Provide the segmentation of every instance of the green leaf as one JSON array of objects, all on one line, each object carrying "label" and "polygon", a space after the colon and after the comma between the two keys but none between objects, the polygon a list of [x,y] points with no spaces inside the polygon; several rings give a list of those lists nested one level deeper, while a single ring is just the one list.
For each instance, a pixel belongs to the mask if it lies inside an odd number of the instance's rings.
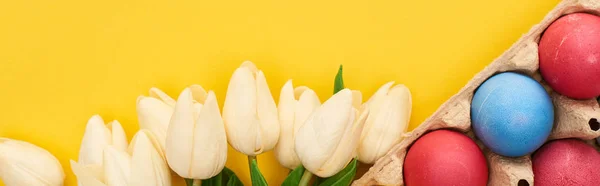
[{"label": "green leaf", "polygon": [[258,167],[257,162],[255,158],[254,158],[250,160],[250,170],[252,186],[266,186],[268,185],[265,179],[261,173]]},{"label": "green leaf", "polygon": [[222,177],[223,171],[217,175],[211,178],[204,180],[201,181],[201,185],[204,186],[221,186],[222,184]]},{"label": "green leaf", "polygon": [[241,181],[234,172],[226,167],[222,170],[223,177],[226,178],[222,182],[228,186],[243,186],[243,184]]},{"label": "green leaf", "polygon": [[357,160],[353,159],[343,170],[336,174],[330,177],[326,178],[320,182],[319,186],[347,186],[351,184],[353,180],[356,173],[357,165]]},{"label": "green leaf", "polygon": [[345,88],[343,80],[343,67],[344,66],[340,65],[338,71],[338,72],[335,77],[334,88],[333,94],[334,92],[334,94],[344,89]]},{"label": "green leaf", "polygon": [[323,180],[323,178],[319,177],[315,177],[313,184],[313,186],[318,186]]},{"label": "green leaf", "polygon": [[244,186],[244,185],[238,177],[234,174],[229,177],[226,185],[229,186]]},{"label": "green leaf", "polygon": [[291,172],[286,178],[282,184],[282,186],[295,186],[299,185],[301,179],[305,170],[305,168],[301,165],[300,165]]}]

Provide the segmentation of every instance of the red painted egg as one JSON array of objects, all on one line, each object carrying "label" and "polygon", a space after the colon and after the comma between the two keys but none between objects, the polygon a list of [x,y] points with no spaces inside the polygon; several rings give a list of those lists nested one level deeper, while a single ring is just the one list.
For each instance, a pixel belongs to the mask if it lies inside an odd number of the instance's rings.
[{"label": "red painted egg", "polygon": [[600,17],[591,14],[583,13],[574,13],[561,17],[550,25],[543,34],[539,43],[539,59],[540,71],[545,81],[557,92],[568,97],[576,99],[589,99],[600,95]]},{"label": "red painted egg", "polygon": [[543,146],[534,154],[533,158],[534,186],[552,186],[575,185],[600,185],[600,153],[588,144],[576,139],[563,139],[549,142]]},{"label": "red painted egg", "polygon": [[422,186],[445,185],[455,185],[486,186],[488,179],[488,168],[485,157],[482,152],[473,140],[461,133],[448,130],[437,130],[424,135],[415,142],[409,149],[405,159],[403,168],[404,180],[407,186]]}]

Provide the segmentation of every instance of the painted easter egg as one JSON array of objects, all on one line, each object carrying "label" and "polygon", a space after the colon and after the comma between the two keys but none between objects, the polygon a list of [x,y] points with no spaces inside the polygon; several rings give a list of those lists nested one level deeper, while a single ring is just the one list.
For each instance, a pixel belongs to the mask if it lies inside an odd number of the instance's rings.
[{"label": "painted easter egg", "polygon": [[575,139],[563,139],[549,142],[540,148],[533,156],[532,160],[534,176],[534,185],[539,186],[551,186],[574,185],[600,185],[600,168],[597,166],[600,165],[600,153],[590,146],[582,141]]},{"label": "painted easter egg", "polygon": [[404,180],[407,186],[444,185],[460,185],[485,186],[488,180],[488,168],[485,157],[482,152],[473,140],[461,133],[449,130],[437,130],[426,134],[419,138],[409,149],[405,159],[403,170],[404,176]]},{"label": "painted easter egg", "polygon": [[600,95],[600,54],[600,17],[591,14],[583,13],[574,13],[562,17],[551,24],[546,30],[542,36],[539,43],[539,59],[540,71],[545,81],[557,92],[568,97],[578,99],[588,99]]},{"label": "painted easter egg", "polygon": [[551,131],[553,126],[554,114],[552,102],[549,96],[543,87],[535,80],[527,76],[512,72],[505,72],[493,76],[484,82],[476,91],[472,100],[471,111],[471,115],[472,127],[477,137],[482,141],[484,145],[497,154],[510,157],[516,157],[525,155],[531,153],[537,149],[545,142]]}]

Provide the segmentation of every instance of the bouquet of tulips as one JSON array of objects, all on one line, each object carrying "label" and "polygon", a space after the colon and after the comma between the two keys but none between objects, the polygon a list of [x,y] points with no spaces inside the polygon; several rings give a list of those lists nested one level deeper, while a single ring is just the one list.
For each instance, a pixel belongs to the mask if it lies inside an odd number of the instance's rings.
[{"label": "bouquet of tulips", "polygon": [[[368,165],[373,163],[401,141],[408,125],[411,109],[411,94],[404,85],[395,85],[391,82],[385,84],[366,102],[362,104],[362,94],[358,91],[345,88],[340,67],[335,79],[333,95],[322,104],[315,92],[306,86],[294,87],[292,80],[287,81],[281,90],[278,104],[275,103],[263,72],[250,62],[244,62],[233,74],[230,80],[222,112],[213,91],[207,91],[198,85],[192,85],[184,89],[175,100],[157,88],[151,88],[148,96],[140,96],[137,100],[137,111],[140,129],[129,143],[121,125],[117,120],[106,124],[98,114],[89,119],[82,140],[78,161],[71,160],[71,166],[80,186],[170,186],[172,173],[184,178],[187,185],[243,185],[234,172],[225,167],[228,143],[236,150],[248,156],[252,185],[268,185],[257,165],[256,156],[273,149],[280,164],[291,170],[282,185],[349,185],[355,177],[358,160]],[[0,177],[7,186],[34,185],[63,185],[64,173],[56,158],[45,150],[29,143],[12,139],[0,138]]]}]

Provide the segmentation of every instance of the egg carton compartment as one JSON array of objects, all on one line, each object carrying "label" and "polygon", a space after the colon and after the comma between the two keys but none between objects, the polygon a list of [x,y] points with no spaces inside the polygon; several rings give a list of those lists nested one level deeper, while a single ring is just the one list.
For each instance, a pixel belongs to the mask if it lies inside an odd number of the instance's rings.
[{"label": "egg carton compartment", "polygon": [[353,186],[372,185],[404,185],[403,176],[403,166],[405,157],[410,146],[420,137],[427,132],[439,129],[450,129],[462,132],[473,139],[483,151],[488,163],[489,173],[488,185],[492,186],[501,185],[528,186],[533,184],[533,175],[531,155],[514,158],[498,155],[485,148],[477,138],[472,134],[470,113],[471,103],[475,90],[486,80],[497,73],[512,71],[527,75],[544,85],[553,102],[555,115],[553,128],[548,140],[571,138],[581,139],[599,149],[598,145],[594,138],[600,137],[600,107],[596,99],[584,100],[577,100],[571,99],[554,92],[545,84],[539,72],[538,43],[542,34],[548,26],[561,16],[578,12],[582,12],[600,15],[600,0],[565,0],[560,3],[544,18],[542,22],[536,25],[499,57],[477,74],[456,94],[443,104],[428,118],[418,127],[412,131],[405,134],[405,138],[391,149],[385,156],[381,158],[360,178],[354,181]]}]

